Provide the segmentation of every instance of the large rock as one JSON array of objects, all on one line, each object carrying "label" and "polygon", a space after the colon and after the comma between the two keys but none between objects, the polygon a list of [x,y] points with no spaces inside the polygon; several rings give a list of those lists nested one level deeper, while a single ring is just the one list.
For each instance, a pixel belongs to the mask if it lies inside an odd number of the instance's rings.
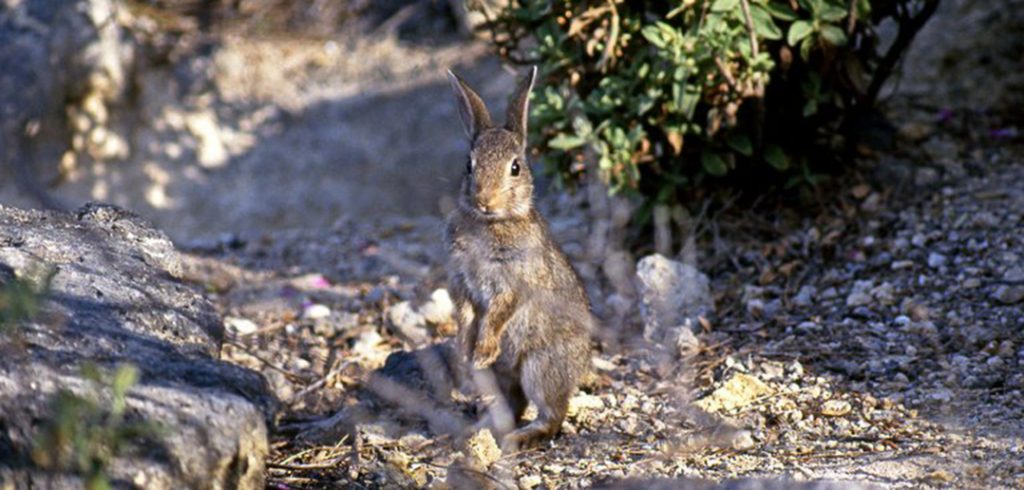
[{"label": "large rock", "polygon": [[224,327],[209,301],[173,277],[181,270],[178,254],[168,239],[125,211],[108,206],[87,206],[76,214],[26,211],[0,206],[0,270],[23,276],[42,266],[57,269],[41,315],[20,325],[0,345],[7,348],[0,358],[0,488],[6,480],[16,488],[62,488],[83,486],[74,473],[47,472],[35,467],[30,454],[38,429],[53,417],[51,403],[57,390],[66,389],[82,396],[93,387],[81,376],[81,366],[88,361],[109,370],[122,363],[132,363],[140,369],[140,382],[128,393],[126,414],[129,420],[155,422],[163,428],[152,443],[124,448],[107,470],[115,484],[149,488],[263,488],[264,459],[268,452],[267,427],[278,407],[263,378],[255,372],[218,360]]},{"label": "large rock", "polygon": [[636,274],[639,281],[641,315],[644,322],[644,336],[647,341],[673,346],[680,337],[680,328],[697,328],[699,316],[706,316],[712,312],[714,307],[707,276],[691,265],[675,261],[658,254],[652,254],[638,261]]}]

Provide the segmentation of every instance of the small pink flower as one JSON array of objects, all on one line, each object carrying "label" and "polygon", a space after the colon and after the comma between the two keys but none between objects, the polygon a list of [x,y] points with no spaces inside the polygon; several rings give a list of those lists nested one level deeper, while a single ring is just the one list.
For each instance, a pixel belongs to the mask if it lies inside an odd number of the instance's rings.
[{"label": "small pink flower", "polygon": [[331,285],[327,279],[321,275],[318,275],[311,279],[310,283],[313,288],[321,289],[330,287]]}]

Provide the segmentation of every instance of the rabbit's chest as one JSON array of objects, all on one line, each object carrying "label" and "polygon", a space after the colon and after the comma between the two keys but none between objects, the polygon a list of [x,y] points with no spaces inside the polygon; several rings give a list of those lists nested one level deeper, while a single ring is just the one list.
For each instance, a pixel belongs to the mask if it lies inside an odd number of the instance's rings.
[{"label": "rabbit's chest", "polygon": [[529,269],[529,263],[525,251],[512,247],[496,245],[485,240],[475,239],[466,243],[467,247],[454,257],[459,264],[461,271],[469,289],[480,296],[479,300],[485,300],[493,296],[499,291],[522,288],[523,276]]}]

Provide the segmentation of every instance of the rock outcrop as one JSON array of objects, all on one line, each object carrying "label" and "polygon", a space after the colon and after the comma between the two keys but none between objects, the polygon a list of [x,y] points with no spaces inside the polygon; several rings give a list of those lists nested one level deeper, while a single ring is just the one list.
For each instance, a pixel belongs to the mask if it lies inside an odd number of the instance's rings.
[{"label": "rock outcrop", "polygon": [[131,214],[111,206],[86,206],[75,214],[18,210],[0,205],[0,271],[0,282],[46,267],[56,272],[38,315],[17,325],[0,340],[5,353],[0,356],[0,487],[11,481],[14,488],[63,488],[69,485],[81,487],[79,474],[41,470],[34,464],[31,451],[40,428],[52,417],[52,399],[60,389],[85,394],[92,386],[82,375],[82,365],[92,362],[104,370],[127,362],[136,365],[140,373],[139,383],[127,393],[126,419],[161,426],[155,438],[146,444],[128,444],[106,469],[115,486],[150,488],[262,488],[268,428],[279,404],[268,391],[265,379],[255,372],[218,360],[224,326],[209,301],[174,277],[181,269],[180,259],[170,240]]}]

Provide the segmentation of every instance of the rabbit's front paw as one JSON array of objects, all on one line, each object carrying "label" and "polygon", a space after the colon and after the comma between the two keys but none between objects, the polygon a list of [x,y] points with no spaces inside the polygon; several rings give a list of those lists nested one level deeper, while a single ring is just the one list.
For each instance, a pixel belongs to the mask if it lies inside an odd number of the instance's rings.
[{"label": "rabbit's front paw", "polygon": [[498,339],[493,336],[486,336],[480,339],[473,354],[473,364],[476,369],[484,369],[490,367],[498,358],[501,352]]}]

